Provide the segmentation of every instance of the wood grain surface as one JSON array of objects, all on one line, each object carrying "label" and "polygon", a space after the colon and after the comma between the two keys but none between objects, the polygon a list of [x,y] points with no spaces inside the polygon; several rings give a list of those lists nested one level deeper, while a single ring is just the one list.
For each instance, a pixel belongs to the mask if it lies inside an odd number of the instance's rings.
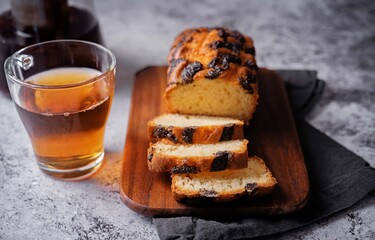
[{"label": "wood grain surface", "polygon": [[307,173],[299,143],[297,132],[283,81],[275,72],[265,69],[260,69],[259,76],[260,101],[258,107],[249,127],[245,131],[245,135],[249,142],[249,155],[257,155],[263,158],[279,183],[272,195],[254,199],[245,198],[229,203],[222,204],[206,203],[190,205],[179,203],[172,197],[170,176],[167,172],[162,174],[149,172],[147,166],[147,150],[149,143],[147,132],[147,121],[160,114],[166,112],[165,102],[163,95],[166,84],[166,66],[145,68],[137,73],[133,91],[126,139],[122,163],[120,182],[120,192],[123,202],[131,209],[141,214],[153,216],[180,216],[189,215],[205,217],[224,217],[266,215],[277,215],[298,210],[306,204],[309,192],[309,185]]}]

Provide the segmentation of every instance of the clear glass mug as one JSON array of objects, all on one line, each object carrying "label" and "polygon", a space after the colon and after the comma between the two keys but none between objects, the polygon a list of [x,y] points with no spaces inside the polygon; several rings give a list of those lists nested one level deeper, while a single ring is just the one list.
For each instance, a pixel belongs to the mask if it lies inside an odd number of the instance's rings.
[{"label": "clear glass mug", "polygon": [[32,144],[39,168],[44,172],[54,177],[67,179],[78,180],[88,177],[98,170],[104,158],[104,139],[105,127],[109,114],[114,93],[116,60],[114,54],[102,46],[94,43],[76,40],[56,40],[32,45],[18,51],[6,60],[4,67],[9,90],[19,115],[26,129]]}]

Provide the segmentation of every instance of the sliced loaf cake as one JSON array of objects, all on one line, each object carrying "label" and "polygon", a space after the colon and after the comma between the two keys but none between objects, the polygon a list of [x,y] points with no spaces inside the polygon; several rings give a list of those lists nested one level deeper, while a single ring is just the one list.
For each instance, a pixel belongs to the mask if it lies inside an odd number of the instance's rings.
[{"label": "sliced loaf cake", "polygon": [[277,183],[276,180],[261,158],[255,156],[248,158],[248,167],[243,169],[235,170],[229,170],[218,172],[190,174],[172,174],[172,191],[175,198],[180,201],[184,199],[201,198],[208,198],[218,202],[225,202],[230,201],[245,195],[254,196],[264,195],[270,193],[275,187]]},{"label": "sliced loaf cake", "polygon": [[148,122],[148,131],[149,139],[154,142],[163,139],[168,140],[174,143],[189,144],[193,144],[202,143],[206,144],[238,139],[244,139],[243,126],[243,121],[232,118],[217,117],[197,115],[164,114],[153,119]]},{"label": "sliced loaf cake", "polygon": [[148,167],[150,171],[157,172],[186,173],[211,172],[229,169],[235,169],[246,168],[247,164],[247,157],[248,153],[247,146],[248,141],[244,139],[242,140],[234,140],[221,142],[214,144],[191,144],[187,145],[177,144],[172,144],[168,142],[162,141],[151,143],[148,149]]}]

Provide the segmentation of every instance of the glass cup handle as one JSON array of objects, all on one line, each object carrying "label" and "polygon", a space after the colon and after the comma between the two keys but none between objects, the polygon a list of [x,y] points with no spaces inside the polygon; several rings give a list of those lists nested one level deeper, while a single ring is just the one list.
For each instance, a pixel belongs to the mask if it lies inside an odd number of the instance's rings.
[{"label": "glass cup handle", "polygon": [[29,70],[34,64],[33,57],[34,56],[23,54],[21,54],[15,57],[15,58],[17,65],[23,69],[25,71]]}]

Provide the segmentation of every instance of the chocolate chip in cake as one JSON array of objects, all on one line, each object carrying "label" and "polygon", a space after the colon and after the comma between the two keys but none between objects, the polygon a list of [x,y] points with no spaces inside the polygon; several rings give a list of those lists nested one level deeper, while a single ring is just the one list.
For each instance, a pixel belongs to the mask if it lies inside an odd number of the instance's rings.
[{"label": "chocolate chip in cake", "polygon": [[236,43],[227,42],[226,47],[228,49],[232,51],[233,53],[238,54],[243,48],[242,44]]},{"label": "chocolate chip in cake", "polygon": [[163,126],[159,125],[155,127],[152,132],[152,136],[156,138],[162,138],[166,137],[167,133],[166,134],[166,130]]},{"label": "chocolate chip in cake", "polygon": [[216,40],[209,44],[209,47],[216,50],[216,49],[220,48],[224,48],[226,46],[225,42],[220,40]]},{"label": "chocolate chip in cake", "polygon": [[214,68],[214,67],[219,65],[220,63],[221,65],[221,59],[217,57],[214,57],[208,64],[207,66],[210,68]]},{"label": "chocolate chip in cake", "polygon": [[199,62],[198,61],[191,63],[186,66],[183,70],[181,74],[182,82],[185,84],[191,83],[193,80],[194,75],[199,71],[203,69],[203,65]]},{"label": "chocolate chip in cake", "polygon": [[217,29],[218,33],[218,36],[224,39],[225,41],[228,36],[228,34],[224,28],[219,28]]},{"label": "chocolate chip in cake", "polygon": [[254,47],[250,47],[250,48],[245,49],[245,53],[250,54],[255,56],[255,48]]},{"label": "chocolate chip in cake", "polygon": [[224,48],[231,50],[233,53],[238,54],[242,49],[242,45],[237,43],[226,42],[219,40],[215,40],[217,41],[213,41],[209,46],[211,48],[217,50],[215,49]]},{"label": "chocolate chip in cake", "polygon": [[248,183],[245,185],[245,189],[247,193],[251,196],[252,196],[257,192],[258,188],[258,187],[257,183]]},{"label": "chocolate chip in cake", "polygon": [[215,57],[209,62],[207,66],[210,68],[211,68],[205,76],[205,78],[212,79],[218,78],[221,74],[222,72],[227,70],[229,68],[229,64],[227,59],[226,58],[222,59],[219,57]]},{"label": "chocolate chip in cake", "polygon": [[165,138],[167,137],[169,133],[167,129],[160,125],[156,126],[153,130],[153,131],[152,135],[156,138]]},{"label": "chocolate chip in cake", "polygon": [[174,133],[173,134],[172,128],[166,128],[160,125],[159,125],[155,127],[152,132],[153,137],[158,138],[166,138],[174,142],[175,143],[177,143],[177,138]]},{"label": "chocolate chip in cake", "polygon": [[193,137],[195,130],[195,128],[193,127],[185,127],[182,132],[182,138],[184,141],[185,142],[191,144],[193,143]]},{"label": "chocolate chip in cake", "polygon": [[252,191],[258,188],[258,187],[257,183],[247,183],[245,186],[245,190],[248,191]]},{"label": "chocolate chip in cake", "polygon": [[235,63],[233,64],[241,65],[242,63],[242,62],[241,58],[232,54],[226,53],[221,53],[219,54],[220,56],[223,60],[224,62],[224,58],[227,62]]},{"label": "chocolate chip in cake", "polygon": [[219,195],[216,191],[212,190],[202,189],[201,188],[199,192],[200,196],[205,197],[210,197],[210,198],[214,197],[218,197]]},{"label": "chocolate chip in cake", "polygon": [[222,61],[221,65],[221,69],[225,71],[229,68],[229,63],[227,59],[228,58],[224,58]]},{"label": "chocolate chip in cake", "polygon": [[244,76],[240,76],[238,79],[238,80],[243,88],[249,92],[251,94],[255,93],[254,92],[253,88],[252,88],[251,84],[256,83],[256,76],[251,73],[252,72],[247,72]]},{"label": "chocolate chip in cake", "polygon": [[168,78],[170,75],[177,66],[178,65],[183,62],[186,62],[186,59],[180,58],[176,59],[172,59],[170,62],[170,64],[168,72]]},{"label": "chocolate chip in cake", "polygon": [[245,76],[247,82],[250,83],[256,83],[256,75],[255,75],[251,72],[250,71],[246,71],[246,76],[245,74],[246,78]]},{"label": "chocolate chip in cake", "polygon": [[171,173],[174,174],[196,174],[198,172],[196,167],[194,166],[190,166],[185,165],[181,166],[175,166],[171,169]]},{"label": "chocolate chip in cake", "polygon": [[226,141],[231,140],[233,135],[234,129],[234,124],[228,124],[224,126],[221,137],[219,141]]},{"label": "chocolate chip in cake", "polygon": [[245,62],[245,66],[251,70],[258,70],[258,68],[256,64],[255,65],[254,61],[250,60],[248,60]]},{"label": "chocolate chip in cake", "polygon": [[168,131],[167,138],[173,142],[176,143],[178,142],[178,140],[174,133],[173,133],[172,129],[168,129]]},{"label": "chocolate chip in cake", "polygon": [[220,151],[215,154],[215,157],[212,164],[211,168],[211,172],[217,171],[221,171],[226,169],[228,164],[228,162],[232,160],[232,153],[228,151]]},{"label": "chocolate chip in cake", "polygon": [[151,153],[150,154],[149,153],[147,157],[148,161],[151,161],[153,157],[153,149],[151,149]]},{"label": "chocolate chip in cake", "polygon": [[239,32],[235,30],[233,31],[231,31],[230,35],[242,44],[246,43],[245,42],[245,39],[243,35]]},{"label": "chocolate chip in cake", "polygon": [[219,77],[222,72],[222,68],[221,70],[220,67],[216,66],[214,68],[209,70],[205,76],[205,78],[211,79],[215,79]]}]

